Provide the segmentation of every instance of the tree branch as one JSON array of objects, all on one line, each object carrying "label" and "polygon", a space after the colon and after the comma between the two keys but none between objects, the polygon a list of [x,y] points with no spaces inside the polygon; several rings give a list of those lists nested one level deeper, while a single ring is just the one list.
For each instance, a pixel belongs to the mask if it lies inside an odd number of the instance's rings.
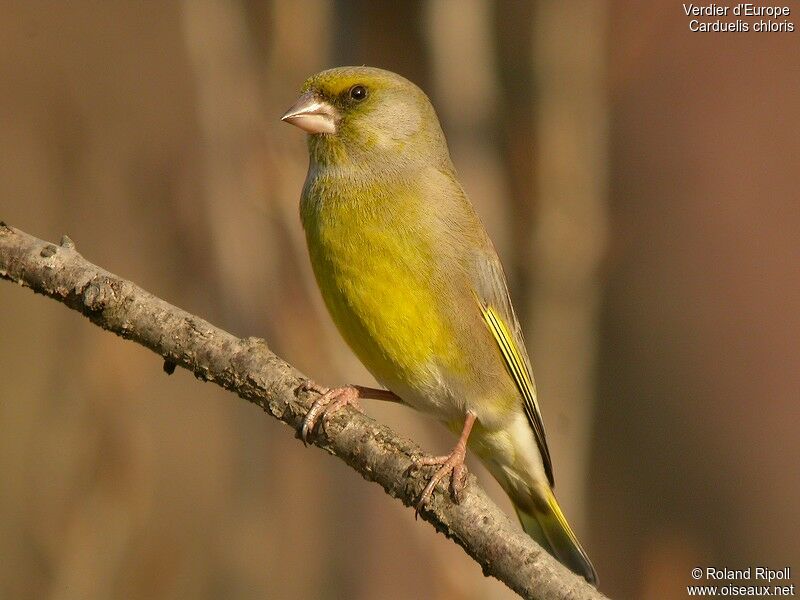
[{"label": "tree branch", "polygon": [[[84,260],[66,235],[58,246],[38,239],[0,222],[0,276],[61,302],[89,318],[95,324],[122,337],[136,341],[165,358],[165,370],[176,363],[204,381],[211,381],[255,404],[296,430],[317,394],[304,388],[307,378],[271,352],[264,341],[253,337],[240,339],[148,293],[131,282],[118,277]],[[483,568],[484,574],[496,577],[525,598],[540,600],[592,600],[606,598],[555,560],[497,508],[470,474],[460,505],[452,502],[444,485],[440,487],[420,516],[457,543]],[[423,454],[419,448],[363,414],[348,408],[332,415],[312,443],[345,461],[366,479],[380,484],[389,495],[412,507],[431,473],[426,469],[413,470],[412,458]]]}]

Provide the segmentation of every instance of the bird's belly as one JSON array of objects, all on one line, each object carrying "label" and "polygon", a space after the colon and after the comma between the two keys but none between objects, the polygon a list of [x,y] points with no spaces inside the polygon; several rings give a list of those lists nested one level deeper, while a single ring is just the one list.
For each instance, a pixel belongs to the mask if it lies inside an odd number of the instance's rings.
[{"label": "bird's belly", "polygon": [[456,342],[454,329],[443,306],[443,282],[438,279],[425,241],[407,231],[405,235],[389,234],[383,228],[365,228],[358,231],[335,231],[339,227],[334,223],[321,231],[308,231],[309,250],[314,271],[325,302],[334,321],[345,340],[378,381],[394,391],[414,407],[443,419],[455,418],[465,411],[452,396],[444,379],[467,369],[465,360]]}]

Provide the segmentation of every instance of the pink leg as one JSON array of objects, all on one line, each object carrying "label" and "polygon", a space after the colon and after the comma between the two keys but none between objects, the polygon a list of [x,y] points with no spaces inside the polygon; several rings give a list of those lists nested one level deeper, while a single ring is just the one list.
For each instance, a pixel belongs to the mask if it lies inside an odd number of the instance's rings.
[{"label": "pink leg", "polygon": [[362,386],[354,385],[353,386],[359,393],[359,397],[366,399],[371,399],[401,403],[403,402],[401,398],[392,392],[387,390]]},{"label": "pink leg", "polygon": [[460,494],[465,485],[466,468],[464,464],[467,442],[476,418],[476,414],[470,411],[466,416],[462,432],[456,445],[450,455],[417,459],[417,465],[441,465],[440,469],[434,474],[424,489],[416,506],[416,515],[427,503],[438,482],[449,474],[451,475],[451,491],[456,502],[460,502]]},{"label": "pink leg", "polygon": [[327,414],[338,410],[349,404],[360,411],[359,397],[397,402],[402,402],[400,398],[390,391],[360,386],[346,386],[335,388],[325,388],[309,381],[304,387],[322,394],[312,405],[304,419],[301,428],[300,435],[303,442],[307,443],[309,436],[315,429],[320,419],[324,419]]}]

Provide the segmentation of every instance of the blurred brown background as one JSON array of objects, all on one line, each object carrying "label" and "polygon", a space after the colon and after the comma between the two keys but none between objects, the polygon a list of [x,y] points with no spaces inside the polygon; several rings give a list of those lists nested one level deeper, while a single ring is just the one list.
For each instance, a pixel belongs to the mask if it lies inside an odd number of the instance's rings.
[{"label": "blurred brown background", "polygon": [[[796,435],[800,409],[800,191],[800,33],[691,33],[680,2],[561,2],[274,0],[187,0],[180,2],[3,2],[0,11],[0,218],[39,237],[56,241],[66,231],[86,258],[241,336],[263,336],[279,354],[323,383],[371,382],[330,324],[311,276],[296,208],[307,162],[302,134],[278,121],[308,74],[339,64],[370,64],[398,71],[426,88],[439,112],[463,181],[498,245],[528,337],[553,453],[559,497],[600,572],[601,589],[615,598],[685,598],[692,566],[800,568],[800,436]],[[17,599],[204,598],[511,598],[502,584],[487,578],[460,550],[338,461],[300,444],[289,430],[246,403],[181,371],[167,379],[155,354],[101,331],[61,305],[0,282],[0,597]],[[368,412],[437,453],[452,446],[451,434],[404,408],[370,403]],[[472,465],[503,508],[511,506],[484,470]]]}]

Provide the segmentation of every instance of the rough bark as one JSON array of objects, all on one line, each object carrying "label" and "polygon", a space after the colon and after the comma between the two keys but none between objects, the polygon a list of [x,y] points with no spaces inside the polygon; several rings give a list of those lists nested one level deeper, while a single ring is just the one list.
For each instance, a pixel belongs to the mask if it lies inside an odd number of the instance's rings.
[{"label": "rough bark", "polygon": [[[133,284],[86,261],[65,235],[60,244],[48,243],[0,222],[0,277],[62,302],[87,317],[95,324],[126,339],[133,340],[162,356],[168,373],[176,364],[193,372],[198,379],[213,382],[255,404],[296,430],[317,394],[304,388],[308,378],[271,352],[264,340],[251,337],[240,339],[156,297]],[[541,600],[588,600],[606,598],[555,560],[497,508],[470,474],[460,505],[452,502],[445,486],[441,485],[426,508],[419,515],[460,546],[482,567],[484,573],[497,578],[525,598]],[[329,417],[312,443],[343,460],[366,479],[380,484],[388,494],[413,507],[433,468],[414,469],[412,459],[423,454],[416,445],[349,407]]]}]

